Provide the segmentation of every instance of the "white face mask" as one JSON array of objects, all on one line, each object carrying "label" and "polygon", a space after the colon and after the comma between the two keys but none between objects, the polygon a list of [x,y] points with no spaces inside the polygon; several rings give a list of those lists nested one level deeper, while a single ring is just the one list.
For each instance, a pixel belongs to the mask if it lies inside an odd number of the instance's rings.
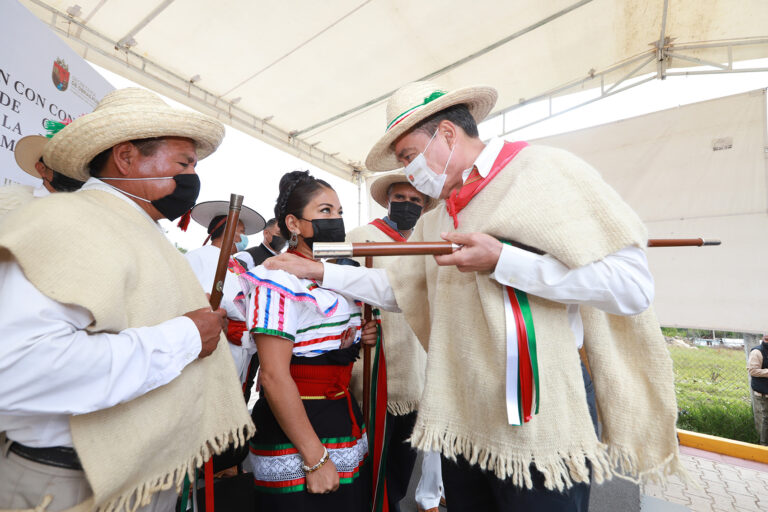
[{"label": "white face mask", "polygon": [[412,160],[404,169],[405,174],[410,183],[420,192],[428,196],[439,199],[447,177],[446,171],[456,145],[450,151],[449,157],[441,174],[437,174],[428,166],[424,155],[427,149],[437,134],[437,130],[423,151]]}]

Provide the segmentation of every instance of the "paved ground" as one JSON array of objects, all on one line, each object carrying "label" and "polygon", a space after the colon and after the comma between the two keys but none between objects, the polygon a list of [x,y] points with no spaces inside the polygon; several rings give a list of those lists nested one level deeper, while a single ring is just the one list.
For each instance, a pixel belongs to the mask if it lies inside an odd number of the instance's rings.
[{"label": "paved ground", "polygon": [[670,479],[664,486],[656,485],[644,485],[640,488],[643,495],[640,506],[643,512],[689,511],[694,512],[745,512],[768,511],[768,465],[725,456],[681,446],[681,458],[690,475],[700,486],[686,485],[676,478]]}]

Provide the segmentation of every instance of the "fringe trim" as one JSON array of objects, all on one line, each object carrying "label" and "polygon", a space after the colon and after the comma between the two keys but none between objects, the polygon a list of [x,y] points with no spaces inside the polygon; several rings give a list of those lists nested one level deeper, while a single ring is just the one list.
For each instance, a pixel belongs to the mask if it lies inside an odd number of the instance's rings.
[{"label": "fringe trim", "polygon": [[[607,452],[614,470],[614,474],[619,478],[638,484],[651,483],[663,484],[666,478],[673,475],[677,476],[686,486],[700,487],[699,483],[693,480],[681,462],[679,456],[679,450],[677,446],[664,460],[654,465],[645,457],[639,457],[635,451],[623,446],[612,444],[607,446]],[[647,469],[640,470],[641,466]]]},{"label": "fringe trim", "polygon": [[500,479],[510,478],[514,486],[532,488],[530,465],[535,461],[536,469],[544,475],[544,485],[549,490],[564,491],[577,483],[590,482],[590,468],[587,461],[591,464],[591,477],[597,485],[616,476],[638,483],[654,481],[661,482],[666,476],[677,474],[687,483],[692,481],[680,462],[677,448],[659,464],[640,471],[640,467],[648,467],[650,461],[638,456],[635,450],[598,443],[591,447],[577,447],[569,452],[560,450],[543,455],[532,451],[527,453],[505,454],[492,453],[488,448],[479,446],[469,437],[448,432],[438,432],[416,427],[409,441],[414,448],[424,451],[437,451],[453,461],[461,454],[470,464],[479,466],[482,470],[491,471]]},{"label": "fringe trim", "polygon": [[135,512],[139,508],[149,504],[154,494],[160,491],[167,490],[174,486],[177,493],[180,492],[185,476],[193,478],[195,469],[201,467],[213,454],[219,454],[227,448],[230,443],[234,442],[235,447],[241,447],[255,432],[255,426],[250,422],[243,426],[217,436],[203,444],[197,453],[185,462],[163,475],[140,483],[135,487],[107,502],[98,506],[96,510],[100,512]]},{"label": "fringe trim", "polygon": [[417,410],[419,402],[417,399],[408,401],[388,402],[387,409],[389,413],[395,416],[402,416],[408,414]]}]

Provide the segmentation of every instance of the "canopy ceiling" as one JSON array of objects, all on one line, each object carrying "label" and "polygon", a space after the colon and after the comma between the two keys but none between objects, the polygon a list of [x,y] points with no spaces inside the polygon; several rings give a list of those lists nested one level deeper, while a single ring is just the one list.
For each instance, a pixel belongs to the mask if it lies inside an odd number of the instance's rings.
[{"label": "canopy ceiling", "polygon": [[475,83],[491,84],[499,90],[498,114],[538,97],[597,87],[604,93],[618,92],[623,78],[661,77],[674,74],[674,68],[713,63],[713,70],[728,71],[734,61],[768,56],[768,3],[763,0],[576,0],[470,2],[454,0],[412,2],[404,0],[269,1],[223,0],[20,0],[25,6],[55,29],[79,53],[91,61],[219,119],[337,175],[353,179],[369,149],[385,128],[385,100],[398,86],[410,81],[432,77],[448,89]]}]

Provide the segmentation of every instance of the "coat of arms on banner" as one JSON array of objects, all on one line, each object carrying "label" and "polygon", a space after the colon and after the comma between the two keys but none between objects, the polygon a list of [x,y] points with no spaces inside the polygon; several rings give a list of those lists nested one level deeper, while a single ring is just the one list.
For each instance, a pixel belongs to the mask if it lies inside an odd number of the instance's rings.
[{"label": "coat of arms on banner", "polygon": [[68,87],[70,75],[67,65],[62,58],[57,58],[53,65],[52,78],[54,84],[58,90],[65,91]]}]

